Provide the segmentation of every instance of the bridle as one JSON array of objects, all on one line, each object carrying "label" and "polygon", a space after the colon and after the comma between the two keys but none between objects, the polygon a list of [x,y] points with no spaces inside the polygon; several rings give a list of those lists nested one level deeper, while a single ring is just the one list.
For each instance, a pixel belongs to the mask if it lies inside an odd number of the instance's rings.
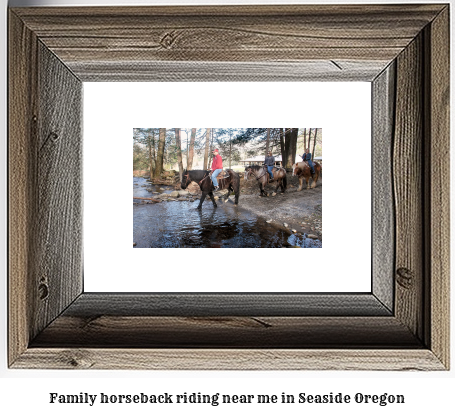
[{"label": "bridle", "polygon": [[[190,178],[190,176],[188,172],[187,174],[183,176],[185,179],[185,186],[188,187],[188,185],[193,181]],[[208,175],[207,172],[206,172],[204,176],[198,184],[201,185],[202,182],[209,177],[209,173]]]},{"label": "bridle", "polygon": [[251,167],[246,171],[247,173],[247,181],[250,173],[251,173],[255,176],[256,180],[258,180],[264,176],[266,173],[267,175],[267,169],[264,169],[263,167],[263,174],[258,177],[252,168]]},{"label": "bridle", "polygon": [[185,177],[186,182],[185,183],[185,184],[186,189],[191,182],[191,180],[189,176],[190,176],[188,172],[187,174],[182,177]]}]

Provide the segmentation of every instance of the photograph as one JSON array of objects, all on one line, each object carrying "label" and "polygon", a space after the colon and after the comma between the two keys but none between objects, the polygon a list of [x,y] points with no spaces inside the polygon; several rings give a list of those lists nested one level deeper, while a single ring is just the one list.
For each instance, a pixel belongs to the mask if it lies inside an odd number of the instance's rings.
[{"label": "photograph", "polygon": [[322,128],[133,128],[133,248],[322,248]]}]

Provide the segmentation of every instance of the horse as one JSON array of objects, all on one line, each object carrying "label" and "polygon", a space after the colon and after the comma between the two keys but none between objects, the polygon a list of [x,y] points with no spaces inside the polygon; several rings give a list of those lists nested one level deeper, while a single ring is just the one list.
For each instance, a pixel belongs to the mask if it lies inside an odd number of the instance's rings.
[{"label": "horse", "polygon": [[[245,167],[245,171],[244,175],[245,181],[251,176],[255,177],[259,185],[260,191],[260,196],[268,196],[264,189],[266,184],[269,183],[269,176],[267,166],[252,165]],[[274,167],[273,172],[274,179],[277,183],[276,187],[275,192],[277,192],[280,186],[283,194],[286,189],[287,185],[286,170],[280,167]]]},{"label": "horse", "polygon": [[[191,170],[189,171],[185,170],[182,175],[181,188],[185,190],[192,181],[198,183],[202,193],[197,209],[202,209],[202,205],[207,195],[209,195],[215,208],[217,207],[213,193],[214,187],[210,175],[210,170]],[[220,190],[228,190],[225,202],[226,203],[232,191],[235,193],[235,205],[238,205],[240,190],[240,179],[238,174],[234,171],[230,169],[227,169],[228,176],[224,178],[217,177],[217,182],[218,180]]]},{"label": "horse", "polygon": [[[303,188],[303,181],[305,178],[307,185],[307,189],[311,188],[315,188],[318,178],[322,171],[321,165],[317,162],[313,162],[314,166],[314,171],[315,171],[314,175],[311,174],[311,170],[307,162],[298,162],[293,165],[293,176],[299,176],[299,188],[296,190],[300,192]],[[310,187],[309,182],[310,176],[313,180],[313,181]]]}]

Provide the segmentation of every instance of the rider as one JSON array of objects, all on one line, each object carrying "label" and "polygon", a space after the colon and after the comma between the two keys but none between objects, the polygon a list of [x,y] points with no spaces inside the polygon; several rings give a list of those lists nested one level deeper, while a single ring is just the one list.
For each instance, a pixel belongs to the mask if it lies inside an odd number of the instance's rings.
[{"label": "rider", "polygon": [[212,152],[214,155],[212,162],[211,171],[211,178],[216,191],[220,189],[219,188],[218,183],[216,178],[222,170],[223,166],[222,165],[222,159],[220,155],[219,156],[219,151],[220,150],[216,149]]},{"label": "rider", "polygon": [[308,147],[305,151],[305,153],[301,156],[303,161],[309,162],[308,163],[311,170],[311,174],[313,175],[315,174],[314,167],[312,159],[312,155],[309,151],[309,149]]},{"label": "rider", "polygon": [[265,157],[265,161],[264,163],[267,167],[268,172],[270,176],[271,180],[273,180],[273,168],[275,163],[275,159],[273,156],[271,151],[269,151],[268,154],[269,155]]}]

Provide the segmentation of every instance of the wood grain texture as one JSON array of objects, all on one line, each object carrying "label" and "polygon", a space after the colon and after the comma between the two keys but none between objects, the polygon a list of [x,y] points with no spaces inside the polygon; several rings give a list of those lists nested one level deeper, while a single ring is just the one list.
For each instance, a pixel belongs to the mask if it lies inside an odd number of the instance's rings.
[{"label": "wood grain texture", "polygon": [[[9,132],[10,202],[9,365],[15,368],[178,369],[300,369],[445,370],[449,363],[448,162],[449,132],[448,9],[446,5],[327,6],[59,8],[15,9],[10,14],[10,113]],[[224,81],[287,80],[373,80],[374,134],[382,135],[374,145],[374,172],[384,172],[384,182],[373,182],[374,213],[381,217],[373,224],[374,250],[394,237],[394,259],[390,247],[382,247],[387,262],[373,262],[373,294],[319,296],[227,297],[223,304],[217,297],[141,295],[81,295],[81,236],[80,185],[81,181],[80,80]],[[392,161],[393,191],[390,195],[390,170],[386,167],[391,153],[379,151],[390,141],[393,128]],[[395,215],[395,231],[380,228],[391,224],[391,208]],[[394,287],[386,272],[394,262]],[[431,172],[432,180],[424,179],[424,172]],[[388,194],[385,199],[377,198],[382,191]]]},{"label": "wood grain texture", "polygon": [[85,82],[114,82],[127,80],[137,82],[284,82],[355,81],[359,82],[372,81],[388,62],[381,60],[372,61],[330,60],[307,60],[296,62],[174,62],[143,62],[139,61],[129,62],[114,62],[110,61],[96,62],[75,62],[71,64],[72,70]]},{"label": "wood grain texture", "polygon": [[238,316],[246,317],[251,315],[272,316],[390,316],[393,314],[372,294],[213,294],[207,293],[199,294],[195,293],[151,294],[143,293],[133,294],[111,293],[107,294],[99,293],[84,293],[75,300],[63,315],[68,316],[90,318],[100,315],[119,316],[190,316],[199,317]]},{"label": "wood grain texture", "polygon": [[449,10],[447,6],[431,24],[430,40],[427,51],[430,55],[429,73],[431,77],[429,81],[430,96],[428,117],[431,142],[425,139],[426,148],[430,157],[423,159],[430,162],[427,167],[430,179],[430,186],[428,194],[428,201],[427,220],[430,226],[428,259],[429,265],[430,278],[427,284],[430,288],[427,303],[430,314],[430,345],[436,356],[449,368],[450,364],[450,322],[449,318],[450,312],[450,151],[450,93],[449,24]]},{"label": "wood grain texture", "polygon": [[225,350],[215,349],[196,350],[192,349],[143,349],[63,348],[29,348],[12,367],[20,369],[40,368],[45,367],[51,369],[93,369],[128,370],[132,369],[143,370],[329,370],[362,370],[427,371],[444,370],[444,366],[429,350],[342,350],[338,349],[284,350],[274,349],[252,350],[230,349]]},{"label": "wood grain texture", "polygon": [[[194,7],[134,7],[90,8],[90,13],[82,13],[78,8],[64,8],[14,9],[32,30],[36,32],[45,45],[57,55],[83,80],[94,79],[92,75],[94,62],[110,62],[113,68],[124,63],[138,62],[146,66],[153,62],[270,62],[274,63],[312,61],[318,75],[327,67],[332,72],[331,62],[373,60],[383,70],[441,9],[440,5],[400,6],[357,6],[347,5],[334,7],[324,6],[300,5],[296,6]],[[122,72],[104,71],[103,77],[119,78]],[[358,78],[366,74],[359,66],[350,68],[350,72],[360,71],[353,77]]]},{"label": "wood grain texture", "polygon": [[38,289],[39,300],[34,311],[35,316],[32,329],[32,338],[63,311],[82,291],[82,129],[82,84],[62,63],[52,52],[39,42],[38,46],[39,76],[39,104],[38,133],[36,147],[37,167],[35,183],[36,190],[35,201],[34,255],[35,261],[32,278]]},{"label": "wood grain texture", "polygon": [[68,70],[22,23],[14,14],[10,14],[10,68],[9,89],[11,105],[9,115],[9,199],[10,275],[9,279],[10,295],[10,314],[9,324],[11,336],[9,344],[9,362],[14,361],[32,339],[67,307],[82,291],[82,222],[81,199],[82,184],[81,175],[81,84]]},{"label": "wood grain texture", "polygon": [[395,63],[391,63],[383,72],[378,75],[372,85],[372,292],[389,310],[393,310],[394,302],[393,276],[394,272],[395,236],[395,218],[393,194],[392,159],[392,148],[394,133],[395,96]]},{"label": "wood grain texture", "polygon": [[397,59],[397,77],[395,131],[393,150],[393,159],[394,195],[396,219],[395,296],[395,314],[417,337],[422,338],[424,333],[423,320],[423,286],[424,282],[423,259],[423,222],[422,171],[423,113],[423,81],[422,66],[423,36],[420,34],[400,55]]},{"label": "wood grain texture", "polygon": [[317,348],[349,348],[353,349],[372,348],[422,348],[421,344],[411,332],[393,317],[268,317],[260,316],[238,317],[225,316],[217,317],[155,317],[147,316],[133,317],[101,315],[83,317],[61,316],[38,335],[29,347],[86,347],[159,348],[231,348],[242,349],[285,348],[294,349]]},{"label": "wood grain texture", "polygon": [[37,94],[37,80],[36,35],[25,27],[22,21],[10,12],[9,21],[9,37],[15,41],[9,43],[9,81],[8,96],[10,104],[8,132],[9,136],[8,149],[9,162],[8,166],[9,220],[8,226],[9,234],[9,278],[8,282],[9,330],[8,359],[10,363],[26,350],[30,337],[30,329],[33,319],[33,303],[36,298],[36,287],[30,283],[29,275],[32,271],[32,264],[33,260],[31,252],[33,245],[31,229],[33,222],[33,199],[34,191],[30,183],[34,182],[34,170],[36,166],[29,162],[36,159],[32,144],[36,134]]}]

